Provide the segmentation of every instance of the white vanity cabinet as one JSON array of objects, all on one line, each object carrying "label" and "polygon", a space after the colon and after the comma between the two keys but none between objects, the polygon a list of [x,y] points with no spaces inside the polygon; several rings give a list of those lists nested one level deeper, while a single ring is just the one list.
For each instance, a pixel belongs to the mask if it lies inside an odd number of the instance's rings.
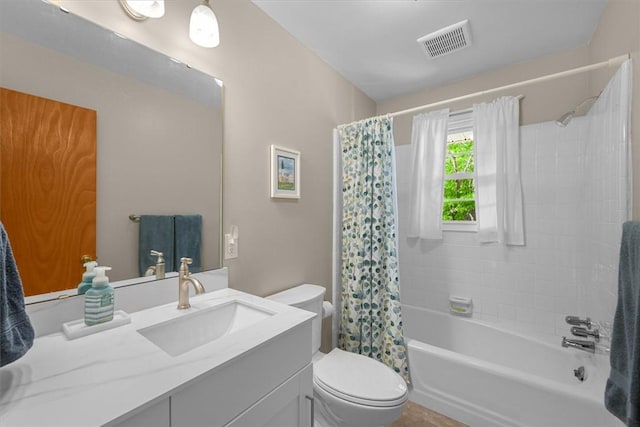
[{"label": "white vanity cabinet", "polygon": [[[70,341],[60,332],[37,338],[31,351],[16,363],[0,368],[0,376],[12,380],[7,394],[3,396],[0,426],[26,426],[93,425],[112,427],[277,426],[312,426],[313,391],[311,357],[312,313],[230,289],[224,289],[193,298],[191,311],[179,312],[172,303],[133,313],[130,324],[100,332]],[[191,349],[174,355],[142,333],[149,328],[180,324],[185,335],[168,335],[172,339],[190,340]],[[189,335],[194,318],[202,322],[219,322],[212,326],[228,325],[226,334],[199,345],[200,329]],[[228,306],[236,308],[230,321]],[[80,409],[72,411],[66,410],[73,403]]]},{"label": "white vanity cabinet", "polygon": [[[292,426],[310,425],[313,390],[311,367],[311,322],[306,322],[263,344],[252,349],[242,356],[208,374],[196,379],[181,390],[171,395],[171,427],[212,426],[249,426],[276,425],[284,427],[287,420],[292,420]],[[268,424],[271,419],[278,424]]]},{"label": "white vanity cabinet", "polygon": [[170,398],[168,397],[160,401],[128,418],[121,422],[114,425],[117,427],[170,427]]},{"label": "white vanity cabinet", "polygon": [[[312,427],[313,402],[312,365],[308,365],[224,426],[228,427]],[[118,427],[170,427],[174,425],[187,425],[210,426],[216,425],[210,420],[205,420],[200,412],[190,414],[171,417],[171,398],[165,398],[159,402],[116,425]],[[172,417],[175,423],[172,425]]]},{"label": "white vanity cabinet", "polygon": [[[225,425],[225,427],[313,427],[313,405],[312,364],[308,365]],[[210,420],[204,420],[201,413],[171,417],[171,397],[164,399],[119,423],[115,424],[116,427],[170,427],[174,425],[185,425],[214,426]],[[176,424],[171,424],[173,418]]]}]

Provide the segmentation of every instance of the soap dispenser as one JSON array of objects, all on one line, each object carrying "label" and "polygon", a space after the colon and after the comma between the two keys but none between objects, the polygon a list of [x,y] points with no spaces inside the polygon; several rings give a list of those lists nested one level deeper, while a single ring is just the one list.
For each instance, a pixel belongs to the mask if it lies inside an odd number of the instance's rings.
[{"label": "soap dispenser", "polygon": [[114,315],[114,289],[110,286],[108,277],[105,272],[111,270],[111,267],[103,266],[99,266],[94,268],[96,274],[92,282],[92,287],[85,292],[85,324],[89,326],[111,321]]},{"label": "soap dispenser", "polygon": [[82,276],[82,280],[78,286],[77,291],[79,295],[85,294],[87,290],[91,288],[93,279],[96,274],[94,268],[98,265],[96,261],[90,261],[83,264],[86,270]]}]

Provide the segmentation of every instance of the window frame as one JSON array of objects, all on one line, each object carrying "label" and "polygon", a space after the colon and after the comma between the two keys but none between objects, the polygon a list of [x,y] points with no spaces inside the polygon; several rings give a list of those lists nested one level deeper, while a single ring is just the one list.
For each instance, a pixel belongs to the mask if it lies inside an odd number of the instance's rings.
[{"label": "window frame", "polygon": [[[447,140],[450,135],[466,132],[473,132],[473,120],[472,109],[455,112],[450,114],[447,132]],[[473,143],[474,173],[460,172],[449,175],[444,174],[443,185],[443,193],[442,200],[444,205],[444,184],[454,176],[453,180],[472,179],[474,184],[474,196],[473,200],[476,204],[476,214],[477,216],[477,177],[475,165],[476,153],[476,149],[475,136],[472,135]],[[476,216],[476,221],[448,221],[442,220],[442,231],[468,232],[477,232],[478,228]],[[445,155],[449,152],[447,148]]]}]

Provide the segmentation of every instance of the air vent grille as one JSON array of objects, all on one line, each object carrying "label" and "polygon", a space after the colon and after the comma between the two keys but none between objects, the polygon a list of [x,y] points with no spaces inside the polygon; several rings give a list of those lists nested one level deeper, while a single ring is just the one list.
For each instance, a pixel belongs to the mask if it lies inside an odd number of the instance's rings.
[{"label": "air vent grille", "polygon": [[429,34],[418,39],[417,41],[425,50],[429,58],[437,58],[449,54],[467,47],[471,45],[471,38],[468,19]]}]

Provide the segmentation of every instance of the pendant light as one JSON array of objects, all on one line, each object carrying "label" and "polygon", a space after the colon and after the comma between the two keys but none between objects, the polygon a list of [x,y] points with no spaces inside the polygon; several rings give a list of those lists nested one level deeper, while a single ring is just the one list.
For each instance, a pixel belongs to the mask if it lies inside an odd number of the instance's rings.
[{"label": "pendant light", "polygon": [[220,42],[218,21],[209,3],[209,0],[204,0],[202,4],[195,7],[191,15],[190,21],[189,34],[191,40],[196,44],[203,47],[212,48],[218,46]]},{"label": "pendant light", "polygon": [[140,21],[150,18],[159,18],[165,15],[165,7],[164,0],[119,0],[120,4],[130,18]]}]

